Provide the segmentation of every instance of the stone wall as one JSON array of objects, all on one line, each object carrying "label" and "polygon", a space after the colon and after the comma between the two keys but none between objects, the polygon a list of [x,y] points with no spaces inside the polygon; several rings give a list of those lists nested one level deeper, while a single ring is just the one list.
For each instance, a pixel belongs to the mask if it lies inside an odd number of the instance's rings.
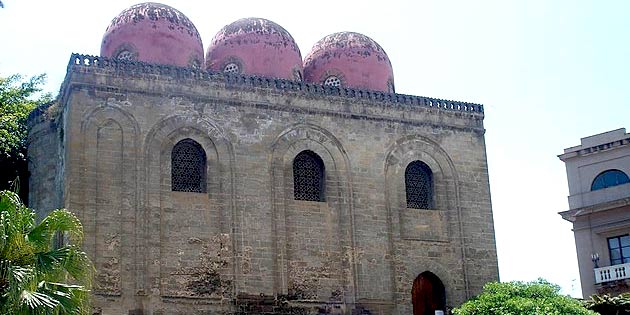
[{"label": "stone wall", "polygon": [[64,176],[65,166],[64,137],[64,117],[60,111],[60,104],[55,102],[42,105],[34,110],[28,118],[29,132],[27,140],[27,157],[29,176],[29,207],[36,210],[38,219],[41,219],[53,210],[64,206],[64,199],[65,180]]},{"label": "stone wall", "polygon": [[[65,179],[65,206],[79,214],[86,230],[86,248],[97,268],[95,302],[103,314],[193,314],[261,312],[296,314],[320,313],[411,314],[411,286],[417,275],[427,270],[438,276],[446,287],[447,305],[454,307],[481,290],[483,283],[498,279],[498,274],[484,141],[483,114],[479,105],[346,89],[324,89],[295,83],[214,75],[147,70],[147,65],[130,63],[105,66],[107,59],[73,59],[62,91],[63,111],[68,120],[63,152],[67,155]],[[207,194],[171,191],[171,150],[178,141],[189,138],[199,143],[207,154]],[[293,158],[303,150],[311,150],[322,158],[326,170],[324,202],[293,200]],[[404,174],[407,163],[420,159],[433,169],[435,186],[435,209],[407,209],[405,199]],[[45,191],[34,189],[35,198],[44,198]],[[29,153],[41,150],[40,144],[32,143]],[[37,161],[47,161],[45,155],[31,155]]]}]

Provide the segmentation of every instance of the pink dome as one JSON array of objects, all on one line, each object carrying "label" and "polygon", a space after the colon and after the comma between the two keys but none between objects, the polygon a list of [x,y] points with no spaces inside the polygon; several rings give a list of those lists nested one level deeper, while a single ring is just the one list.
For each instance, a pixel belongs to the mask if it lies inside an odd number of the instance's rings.
[{"label": "pink dome", "polygon": [[152,63],[184,66],[201,67],[203,60],[203,45],[199,34],[193,23],[179,11],[167,5],[147,2],[134,5],[120,13],[109,25],[103,38],[101,48],[101,56],[112,58],[128,59]]},{"label": "pink dome", "polygon": [[280,78],[301,81],[303,71],[301,53],[292,36],[281,26],[271,21],[260,18],[248,18],[238,20],[224,27],[216,34],[207,50],[206,59],[206,66],[208,70],[232,73],[241,73],[260,76]]},{"label": "pink dome", "polygon": [[388,92],[394,93],[394,85],[393,70],[389,59],[383,48],[370,38],[362,34],[351,32],[341,32],[326,36],[315,44],[310,52],[306,57],[304,63],[304,75],[305,81],[327,85],[347,87]]}]

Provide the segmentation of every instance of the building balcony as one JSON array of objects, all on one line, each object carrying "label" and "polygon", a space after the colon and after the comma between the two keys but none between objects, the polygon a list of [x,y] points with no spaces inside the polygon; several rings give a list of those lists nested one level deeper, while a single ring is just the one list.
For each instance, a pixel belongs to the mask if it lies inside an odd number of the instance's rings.
[{"label": "building balcony", "polygon": [[606,267],[596,268],[594,269],[595,277],[595,283],[598,284],[618,280],[630,279],[630,263],[626,263],[624,264],[620,264]]},{"label": "building balcony", "polygon": [[630,197],[630,183],[620,185],[597,190],[593,191],[588,191],[583,193],[572,195],[568,197],[569,205],[570,209],[580,208],[608,202],[621,199],[628,198]]}]

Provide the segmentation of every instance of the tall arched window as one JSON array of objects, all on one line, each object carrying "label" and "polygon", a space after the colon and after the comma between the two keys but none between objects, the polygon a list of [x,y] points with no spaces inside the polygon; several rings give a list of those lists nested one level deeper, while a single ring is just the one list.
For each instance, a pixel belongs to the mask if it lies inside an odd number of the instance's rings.
[{"label": "tall arched window", "polygon": [[294,192],[294,200],[319,201],[324,201],[325,199],[324,189],[325,175],[325,168],[322,160],[316,153],[306,150],[299,153],[295,158],[293,162]]},{"label": "tall arched window", "polygon": [[610,169],[612,170],[607,170],[601,173],[596,177],[592,183],[591,187],[591,191],[597,190],[619,185],[625,184],[630,182],[629,178],[624,172],[614,169]]},{"label": "tall arched window", "polygon": [[407,167],[405,173],[406,199],[408,208],[423,209],[433,209],[433,183],[432,172],[428,165],[420,161],[412,161]]},{"label": "tall arched window", "polygon": [[191,139],[185,139],[178,142],[173,148],[171,156],[171,179],[172,191],[193,192],[206,193],[206,154],[200,144]]}]

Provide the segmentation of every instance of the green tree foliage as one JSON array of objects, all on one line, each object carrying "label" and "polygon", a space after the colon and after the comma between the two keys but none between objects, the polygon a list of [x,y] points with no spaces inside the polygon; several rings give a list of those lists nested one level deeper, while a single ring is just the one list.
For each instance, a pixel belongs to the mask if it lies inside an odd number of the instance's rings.
[{"label": "green tree foliage", "polygon": [[[86,255],[79,247],[83,234],[82,226],[76,216],[65,210],[54,210],[37,225],[34,212],[23,205],[17,194],[9,191],[0,191],[0,314],[9,314],[24,315],[28,314],[73,315],[91,314],[89,291],[94,268]],[[61,246],[59,240],[61,235],[71,244]]]},{"label": "green tree foliage", "polygon": [[630,315],[630,293],[624,293],[618,296],[604,295],[593,295],[590,299],[585,301],[584,304],[588,309],[595,311],[603,315]]},{"label": "green tree foliage", "polygon": [[576,300],[568,296],[564,296],[559,293],[560,288],[542,279],[537,279],[539,280],[527,283],[514,281],[503,283],[493,282],[485,285],[482,293],[478,296],[466,302],[458,308],[454,309],[453,313],[457,315],[596,315],[597,313],[586,309]]},{"label": "green tree foliage", "polygon": [[[45,81],[45,75],[40,75],[25,79],[19,75],[12,75],[6,78],[0,77],[0,190],[9,189],[12,181],[19,176],[23,184],[21,188],[26,188],[27,179],[26,148],[27,129],[26,120],[30,112],[39,105],[51,101],[50,94],[41,94],[41,87]],[[26,192],[21,190],[20,194],[24,199],[26,196]]]},{"label": "green tree foliage", "polygon": [[[36,107],[40,104],[50,101],[50,95],[45,95],[37,97],[37,93],[41,91],[41,86],[45,81],[45,76],[44,74],[32,77],[28,80],[24,81],[22,76],[18,75],[13,75],[6,78],[0,78],[0,153],[7,154],[18,151],[25,146],[25,138],[27,131],[25,124],[28,114]],[[21,158],[25,158],[22,154]]]}]

